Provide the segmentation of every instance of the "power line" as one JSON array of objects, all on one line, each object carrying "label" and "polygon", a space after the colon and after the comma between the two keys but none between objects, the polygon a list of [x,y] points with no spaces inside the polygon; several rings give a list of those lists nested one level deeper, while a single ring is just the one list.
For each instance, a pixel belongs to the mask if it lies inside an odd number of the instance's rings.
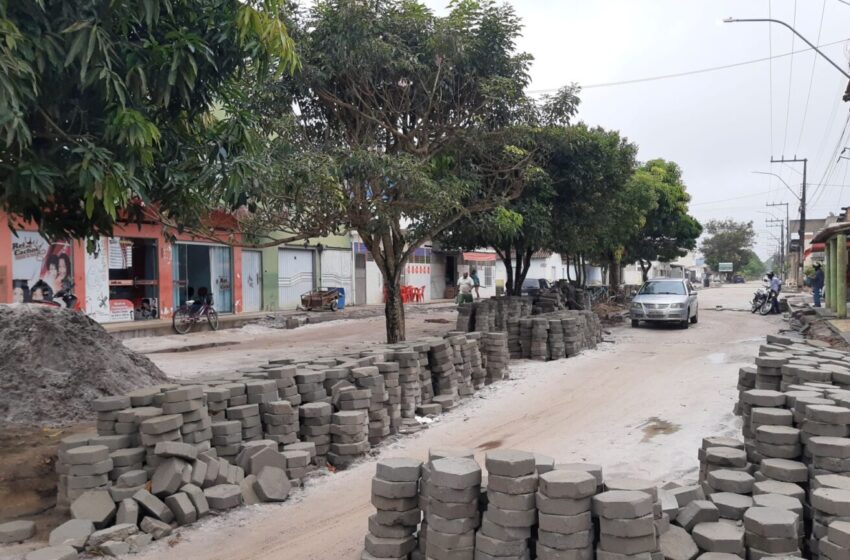
[{"label": "power line", "polygon": [[715,200],[689,204],[689,207],[700,206],[711,204],[720,203],[729,201],[755,197],[762,196],[770,194],[771,190],[750,194],[733,197],[722,199]]},{"label": "power line", "polygon": [[[763,62],[807,52],[814,49],[806,48],[795,51],[766,57],[718,66],[682,72],[614,82],[610,82],[586,85],[581,85],[581,90],[624,85],[682,77],[734,68]],[[530,95],[534,95],[558,92],[559,88],[550,88],[548,89],[532,90],[526,91]],[[850,40],[850,37],[817,46],[821,48],[832,46],[843,43]]]},{"label": "power line", "polygon": [[[799,151],[799,149],[805,128],[807,112],[810,100],[812,90],[812,86],[815,73],[815,69],[818,58],[816,52],[813,58],[811,73],[808,86],[808,90],[805,103],[800,130],[800,133],[795,151]],[[825,12],[826,0],[823,0],[820,21],[816,43],[819,43],[821,38]]]},{"label": "power line", "polygon": [[[793,55],[789,62],[789,78],[788,93],[786,107],[786,119],[783,137],[782,154],[784,157],[789,125],[791,99],[792,95],[793,75]],[[794,0],[794,9],[792,23],[792,28],[796,27],[797,4],[797,0]],[[792,34],[791,45],[791,50],[793,53],[796,38],[796,34]]]},{"label": "power line", "polygon": [[[841,134],[833,149],[832,154],[821,178],[818,184],[827,184],[836,166],[838,153],[841,148],[844,144],[844,139],[850,125],[850,113],[849,111]],[[816,204],[825,190],[821,187],[817,187],[811,198],[811,203]]]}]

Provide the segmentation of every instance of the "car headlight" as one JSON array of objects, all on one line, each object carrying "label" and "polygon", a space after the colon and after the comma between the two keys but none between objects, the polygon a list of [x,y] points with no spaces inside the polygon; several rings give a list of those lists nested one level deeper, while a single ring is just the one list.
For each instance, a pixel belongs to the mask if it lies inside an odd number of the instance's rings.
[{"label": "car headlight", "polygon": [[670,307],[672,309],[684,309],[685,305],[684,303],[673,303],[675,304],[671,304]]},{"label": "car headlight", "polygon": [[631,306],[632,309],[642,310],[642,305],[639,303],[632,303]]}]

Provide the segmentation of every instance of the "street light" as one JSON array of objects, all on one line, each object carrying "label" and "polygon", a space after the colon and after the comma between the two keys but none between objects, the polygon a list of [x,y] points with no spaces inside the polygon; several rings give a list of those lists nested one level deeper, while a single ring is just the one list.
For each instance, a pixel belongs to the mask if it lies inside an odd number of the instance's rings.
[{"label": "street light", "polygon": [[790,185],[782,179],[782,177],[777,174],[770,172],[757,171],[753,171],[750,173],[757,174],[770,175],[775,177],[779,179],[786,187],[795,197],[799,201],[801,200],[799,195],[796,194],[796,193]]},{"label": "street light", "polygon": [[[746,22],[766,22],[777,23],[787,28],[826,60],[849,80],[850,80],[850,74],[849,74],[821,51],[817,47],[798,32],[790,25],[780,20],[765,18],[739,19],[730,17],[723,20],[725,23]],[[847,101],[847,95],[845,95],[845,101]]]}]

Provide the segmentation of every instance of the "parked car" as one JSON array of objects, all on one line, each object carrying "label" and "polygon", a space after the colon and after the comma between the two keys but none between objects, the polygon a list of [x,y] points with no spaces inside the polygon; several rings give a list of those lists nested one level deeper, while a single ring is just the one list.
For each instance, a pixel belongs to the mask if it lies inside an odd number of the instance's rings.
[{"label": "parked car", "polygon": [[526,278],[522,284],[521,295],[537,296],[541,289],[547,289],[551,286],[548,280],[540,278]]},{"label": "parked car", "polygon": [[741,275],[734,275],[732,279],[732,283],[737,284],[742,284],[746,282],[745,278]]},{"label": "parked car", "polygon": [[632,327],[639,327],[640,321],[676,323],[683,328],[687,328],[690,323],[695,325],[698,321],[698,307],[697,292],[688,280],[684,279],[659,278],[645,282],[632,300],[630,315]]}]

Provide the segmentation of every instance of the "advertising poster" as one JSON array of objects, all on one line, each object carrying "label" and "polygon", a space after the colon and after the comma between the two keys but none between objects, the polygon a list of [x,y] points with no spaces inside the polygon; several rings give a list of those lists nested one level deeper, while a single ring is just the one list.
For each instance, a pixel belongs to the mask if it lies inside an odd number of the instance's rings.
[{"label": "advertising poster", "polygon": [[51,303],[62,306],[73,305],[73,275],[71,246],[66,243],[49,244],[38,232],[19,232],[12,239],[12,255],[13,303]]}]

